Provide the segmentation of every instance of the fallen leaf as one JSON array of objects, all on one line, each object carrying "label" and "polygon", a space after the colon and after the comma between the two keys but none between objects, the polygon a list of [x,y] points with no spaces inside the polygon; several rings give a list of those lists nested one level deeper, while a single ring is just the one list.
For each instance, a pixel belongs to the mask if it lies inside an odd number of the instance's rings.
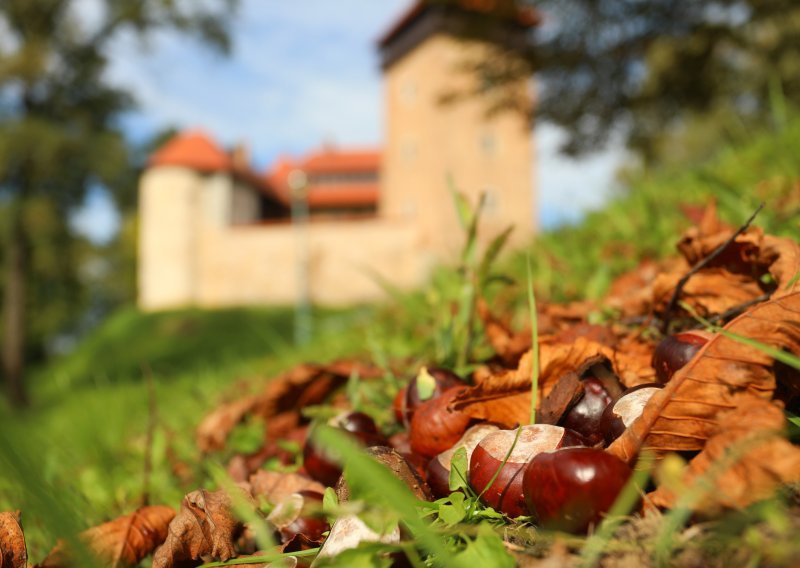
[{"label": "fallen leaf", "polygon": [[[759,281],[745,275],[732,273],[723,268],[708,268],[700,271],[692,276],[686,283],[682,289],[680,299],[689,305],[700,315],[720,314],[753,301],[764,294]],[[653,286],[653,302],[655,312],[660,313],[664,312],[672,297],[675,289],[684,274],[680,273],[663,274],[657,278]]]},{"label": "fallen leaf", "polygon": [[[677,372],[661,391],[654,394],[645,407],[641,416],[609,447],[609,451],[628,462],[632,462],[644,447],[660,454],[667,451],[699,451],[717,429],[720,419],[727,413],[737,411],[741,400],[753,397],[769,400],[775,391],[774,361],[771,356],[758,349],[717,333],[688,364]],[[751,338],[776,349],[798,354],[800,350],[800,291],[757,305],[732,321],[724,329],[740,337]]]},{"label": "fallen leaf", "polygon": [[[780,485],[800,481],[800,448],[790,443],[784,436],[785,418],[782,409],[773,403],[757,397],[749,397],[741,401],[736,411],[728,413],[722,418],[701,452],[689,464],[683,480],[688,488],[700,480],[707,484],[700,497],[693,505],[693,509],[708,517],[714,515],[725,509],[745,507],[757,501],[770,497]],[[654,505],[664,507],[673,507],[677,497],[666,489],[660,488],[649,495]]]},{"label": "fallen leaf", "polygon": [[2,512],[0,515],[0,568],[27,568],[27,550],[23,531],[20,522],[20,516],[19,512]]},{"label": "fallen leaf", "polygon": [[151,553],[166,539],[170,521],[175,517],[175,510],[166,506],[144,506],[131,513],[85,531],[80,536],[100,559],[112,566],[134,566]]},{"label": "fallen leaf", "polygon": [[196,434],[196,445],[201,452],[206,453],[223,449],[230,432],[249,414],[256,408],[261,401],[260,396],[250,396],[220,406],[206,416],[197,427]]},{"label": "fallen leaf", "polygon": [[275,505],[283,501],[292,494],[308,490],[324,494],[325,487],[320,483],[304,475],[296,473],[284,473],[264,470],[260,470],[254,474],[249,479],[252,495],[256,497],[264,497],[270,504]]},{"label": "fallen leaf", "polygon": [[[167,537],[164,543],[156,550],[153,561],[153,568],[178,568],[207,555],[218,560],[227,561],[236,555],[234,544],[237,534],[243,526],[234,514],[231,496],[224,490],[212,492],[201,489],[187,494],[182,501],[180,510],[169,524]],[[255,503],[251,495],[243,489],[237,488],[240,492],[239,496],[255,508]]]},{"label": "fallen leaf", "polygon": [[[521,358],[518,369],[498,373],[486,378],[457,397],[452,405],[455,410],[461,411],[474,418],[495,422],[506,427],[511,427],[528,421],[530,416],[532,355],[530,351]],[[609,361],[618,377],[617,367],[623,362],[629,365],[624,372],[628,375],[633,374],[637,364],[627,360],[624,354],[614,352],[610,348],[588,340],[579,336],[573,344],[540,342],[539,351],[540,363],[539,384],[539,402],[548,396],[560,379],[568,374],[573,373],[580,377],[591,365]],[[652,374],[652,367],[640,369],[643,374]]]},{"label": "fallen leaf", "polygon": [[482,322],[486,337],[495,352],[502,362],[511,367],[516,366],[522,355],[531,348],[531,330],[518,333],[513,332],[508,324],[492,314],[485,300],[481,297],[477,303],[477,312]]},{"label": "fallen leaf", "polygon": [[343,360],[324,365],[314,364],[302,364],[268,381],[264,390],[261,394],[249,396],[226,404],[210,413],[201,422],[196,432],[196,443],[199,449],[204,452],[221,449],[234,427],[250,415],[258,416],[264,419],[269,430],[269,419],[280,414],[294,412],[300,422],[300,410],[307,406],[323,403],[334,390],[343,385],[352,374],[357,374],[363,379],[382,377],[383,371],[373,366],[351,361]]}]

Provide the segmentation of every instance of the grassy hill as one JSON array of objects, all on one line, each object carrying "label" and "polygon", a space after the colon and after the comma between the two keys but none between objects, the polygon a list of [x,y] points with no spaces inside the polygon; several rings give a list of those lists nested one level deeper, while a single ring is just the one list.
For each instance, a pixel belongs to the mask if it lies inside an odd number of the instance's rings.
[{"label": "grassy hill", "polygon": [[[383,306],[316,312],[314,341],[300,348],[292,344],[293,311],[288,308],[261,308],[208,311],[190,310],[144,314],[130,307],[112,316],[69,355],[54,361],[32,377],[33,408],[23,414],[6,409],[0,436],[0,510],[23,509],[32,558],[38,560],[65,525],[86,527],[131,509],[142,494],[147,425],[151,419],[156,421],[150,494],[153,502],[178,503],[185,491],[193,490],[170,473],[176,464],[190,464],[196,487],[206,478],[193,443],[193,430],[199,420],[224,397],[238,396],[258,387],[261,380],[302,361],[322,361],[358,355],[378,362],[404,356],[426,361],[441,360],[453,310],[462,290],[458,272],[441,268],[427,286],[417,292],[399,295]],[[800,120],[793,120],[777,132],[763,133],[724,149],[712,161],[631,178],[628,189],[618,194],[603,210],[590,213],[583,222],[541,235],[530,249],[509,256],[503,268],[519,285],[503,289],[506,302],[523,306],[527,256],[530,251],[538,297],[559,300],[602,296],[612,278],[647,257],[659,257],[672,252],[679,233],[690,224],[682,208],[705,204],[714,195],[725,219],[738,226],[764,201],[767,205],[755,223],[771,232],[797,236],[800,206]],[[153,384],[154,415],[149,385]]]}]

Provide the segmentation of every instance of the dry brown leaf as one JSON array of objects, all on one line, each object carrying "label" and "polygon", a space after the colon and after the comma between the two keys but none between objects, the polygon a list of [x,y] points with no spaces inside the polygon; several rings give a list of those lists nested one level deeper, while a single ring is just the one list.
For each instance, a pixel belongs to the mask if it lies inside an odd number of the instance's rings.
[{"label": "dry brown leaf", "polygon": [[135,566],[144,558],[153,552],[167,537],[169,523],[175,516],[175,510],[166,506],[144,506],[132,513],[84,531],[80,536],[95,554],[110,566]]},{"label": "dry brown leaf", "polygon": [[20,516],[19,512],[2,512],[0,515],[0,568],[26,568],[27,564],[27,550],[23,531],[20,522]]},{"label": "dry brown leaf", "polygon": [[[490,376],[477,385],[467,390],[456,398],[453,407],[475,418],[495,422],[507,427],[527,422],[530,416],[532,355],[530,351],[523,356],[517,369]],[[573,372],[579,376],[594,364],[606,361],[615,366],[620,361],[627,361],[624,356],[603,345],[578,337],[573,344],[540,342],[539,402],[548,395],[562,377]],[[630,374],[635,365],[630,361],[630,366],[626,372]]]},{"label": "dry brown leaf", "polygon": [[[708,486],[693,508],[705,515],[713,515],[724,509],[745,507],[757,501],[770,497],[780,485],[800,481],[800,448],[792,444],[784,437],[785,419],[782,409],[771,402],[755,397],[750,397],[741,401],[736,411],[727,414],[721,419],[717,428],[707,442],[703,451],[690,462],[684,477],[687,487],[702,478]],[[652,501],[656,506],[669,507],[674,506],[676,496],[662,487],[651,494]]]},{"label": "dry brown leaf", "polygon": [[[661,453],[668,451],[699,451],[716,430],[723,415],[737,409],[741,400],[755,397],[770,400],[775,388],[775,378],[772,370],[773,358],[761,351],[719,333],[709,341],[687,365],[676,373],[663,389],[655,394],[646,405],[642,415],[609,447],[609,451],[628,462],[632,462],[643,447]],[[753,339],[777,349],[800,354],[800,291],[757,305],[728,324],[725,329],[732,334]]]},{"label": "dry brown leaf", "polygon": [[[747,275],[733,273],[723,268],[709,268],[700,271],[692,276],[686,283],[682,289],[680,299],[691,306],[699,315],[719,314],[752,301],[764,294],[759,281]],[[653,303],[655,312],[663,312],[669,303],[677,285],[686,271],[661,274],[653,284]]]},{"label": "dry brown leaf", "polygon": [[296,412],[299,420],[299,411],[306,406],[318,404],[324,401],[337,388],[344,384],[354,372],[364,379],[382,376],[382,371],[376,367],[355,362],[343,360],[324,365],[312,364],[302,364],[270,380],[261,394],[247,397],[227,404],[209,414],[201,423],[196,433],[196,441],[198,448],[202,451],[221,449],[232,429],[249,415],[261,417],[269,424],[269,419],[281,413]]},{"label": "dry brown leaf", "polygon": [[223,449],[230,432],[260,403],[260,396],[249,396],[218,407],[203,419],[196,430],[196,445],[201,452],[206,453]]},{"label": "dry brown leaf", "polygon": [[477,312],[482,322],[487,339],[497,355],[507,366],[512,367],[517,365],[521,356],[531,348],[531,334],[530,330],[518,333],[513,332],[509,326],[491,313],[485,300],[481,297],[477,303]]},{"label": "dry brown leaf", "polygon": [[[200,489],[186,495],[181,504],[181,509],[169,524],[167,537],[164,543],[156,550],[153,561],[153,568],[178,568],[206,556],[223,561],[233,558],[236,554],[234,544],[237,534],[242,529],[242,524],[234,514],[231,496],[223,490],[212,492]],[[255,503],[250,494],[242,489],[238,488],[239,496],[255,508]]]},{"label": "dry brown leaf", "polygon": [[324,493],[325,487],[320,483],[306,476],[296,473],[283,473],[272,471],[260,470],[251,476],[249,481],[253,497],[263,496],[270,504],[274,505],[281,502],[291,494],[306,490]]}]

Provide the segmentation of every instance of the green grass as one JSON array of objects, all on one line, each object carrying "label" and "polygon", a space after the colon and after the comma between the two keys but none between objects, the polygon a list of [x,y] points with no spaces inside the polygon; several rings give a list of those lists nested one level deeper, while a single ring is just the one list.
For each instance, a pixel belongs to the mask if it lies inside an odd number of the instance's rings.
[{"label": "green grass", "polygon": [[[289,308],[257,308],[204,311],[187,309],[146,315],[130,307],[117,313],[90,335],[70,355],[55,360],[31,376],[32,408],[24,413],[5,408],[0,434],[0,510],[22,509],[32,561],[39,561],[66,527],[83,529],[133,509],[142,497],[147,425],[149,420],[147,374],[152,375],[157,410],[150,501],[177,506],[185,492],[212,481],[194,446],[194,429],[201,418],[224,398],[243,395],[263,385],[263,380],[298,363],[356,356],[382,364],[403,359],[409,372],[420,364],[459,360],[458,337],[474,338],[463,327],[463,280],[456,269],[439,268],[427,286],[413,293],[397,293],[391,301],[379,306],[315,312],[315,334],[310,344],[299,348],[292,345],[293,311]],[[680,206],[705,204],[712,194],[717,200],[724,220],[739,226],[763,200],[767,205],[754,224],[774,234],[798,236],[800,213],[800,190],[793,185],[800,176],[800,120],[792,120],[779,131],[763,133],[724,149],[711,162],[631,177],[628,190],[616,196],[603,210],[589,214],[583,223],[542,234],[530,250],[536,299],[540,302],[602,297],[613,278],[646,258],[660,258],[673,253],[676,239],[690,224]],[[528,249],[507,257],[501,271],[516,279],[517,286],[491,285],[496,308],[515,307],[520,328],[529,321],[526,286]],[[177,462],[189,468],[191,479],[183,483],[169,472]],[[473,358],[487,354],[485,343],[475,336]],[[495,544],[490,538],[481,544],[489,551]]]}]

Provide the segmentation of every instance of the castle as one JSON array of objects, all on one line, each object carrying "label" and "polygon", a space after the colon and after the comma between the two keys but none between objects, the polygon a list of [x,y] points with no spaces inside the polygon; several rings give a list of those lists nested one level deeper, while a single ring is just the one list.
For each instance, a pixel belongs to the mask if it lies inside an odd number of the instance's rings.
[{"label": "castle", "polygon": [[[486,113],[486,101],[476,95],[444,105],[442,97],[455,90],[479,92],[481,77],[459,69],[466,57],[519,57],[512,51],[495,49],[524,43],[529,28],[537,23],[536,14],[521,11],[491,20],[491,33],[477,36],[470,30],[486,23],[492,0],[465,0],[445,3],[417,1],[378,41],[384,84],[385,144],[381,150],[324,147],[300,159],[281,158],[266,173],[254,171],[243,148],[225,151],[203,132],[189,131],[176,136],[154,154],[140,180],[139,306],[147,311],[185,306],[216,307],[236,305],[292,303],[303,300],[332,305],[372,300],[382,296],[381,278],[402,289],[422,284],[435,263],[454,259],[465,238],[457,217],[448,180],[474,203],[482,192],[486,197],[480,232],[486,240],[513,223],[512,243],[526,243],[536,230],[533,179],[533,142],[526,115],[516,112]],[[530,79],[524,78],[509,87],[529,104],[531,99]]]}]

